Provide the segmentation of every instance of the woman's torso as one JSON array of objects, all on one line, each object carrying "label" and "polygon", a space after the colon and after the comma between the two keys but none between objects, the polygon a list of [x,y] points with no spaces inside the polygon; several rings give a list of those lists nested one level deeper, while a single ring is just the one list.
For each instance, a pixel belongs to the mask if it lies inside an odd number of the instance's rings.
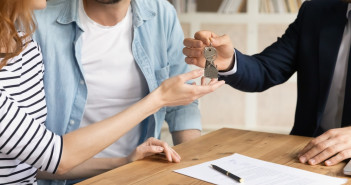
[{"label": "woman's torso", "polygon": [[[32,123],[25,127],[19,127],[23,122],[13,121],[3,121],[2,118],[6,116],[11,117],[19,116],[18,110],[20,109],[25,112],[25,114],[38,122],[36,123],[44,124],[46,118],[47,112],[45,100],[45,96],[43,82],[43,75],[44,71],[42,57],[38,45],[33,41],[31,41],[21,54],[9,60],[7,65],[0,69],[0,89],[2,96],[8,97],[0,102],[0,106],[6,102],[4,101],[13,101],[12,105],[18,107],[17,112],[9,108],[0,112],[0,140],[2,140],[0,143],[0,184],[12,183],[19,184],[36,184],[35,178],[37,169],[26,163],[35,162],[36,156],[32,155],[34,150],[40,150],[45,151],[40,144],[34,146],[26,145],[26,143],[35,141],[35,137],[32,141],[24,141],[25,137],[20,136],[30,133],[29,127],[33,127],[36,125]],[[21,155],[21,158],[28,158],[25,164],[16,158]],[[21,121],[25,121],[24,117]],[[45,141],[43,138],[41,142]],[[30,153],[27,151],[33,151]]]}]

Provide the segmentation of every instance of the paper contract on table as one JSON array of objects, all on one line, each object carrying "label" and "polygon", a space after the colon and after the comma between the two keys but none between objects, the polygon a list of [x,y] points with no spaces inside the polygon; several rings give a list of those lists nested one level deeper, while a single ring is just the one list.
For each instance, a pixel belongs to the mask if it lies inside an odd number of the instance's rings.
[{"label": "paper contract on table", "polygon": [[244,183],[241,184],[249,185],[340,185],[346,183],[347,179],[332,177],[311,172],[286,166],[264,161],[237,154],[233,155],[216,160],[207,162],[186,168],[175,170],[175,172],[191,177],[215,184],[225,185],[228,184],[240,184],[240,183],[216,171],[209,166],[212,164],[217,165],[226,170],[244,179]]}]

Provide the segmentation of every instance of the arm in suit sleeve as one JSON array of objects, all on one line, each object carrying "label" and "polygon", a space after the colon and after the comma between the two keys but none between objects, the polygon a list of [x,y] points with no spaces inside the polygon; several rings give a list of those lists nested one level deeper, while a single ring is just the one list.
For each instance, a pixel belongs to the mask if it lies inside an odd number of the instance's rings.
[{"label": "arm in suit sleeve", "polygon": [[250,92],[261,92],[275,85],[281,84],[289,79],[297,70],[297,61],[299,40],[304,12],[306,8],[306,3],[304,3],[300,9],[297,19],[290,25],[283,36],[270,46],[265,49],[262,53],[251,56],[245,55],[237,50],[236,49],[237,73],[227,76],[221,76],[219,80],[225,80],[226,83],[239,90]]}]

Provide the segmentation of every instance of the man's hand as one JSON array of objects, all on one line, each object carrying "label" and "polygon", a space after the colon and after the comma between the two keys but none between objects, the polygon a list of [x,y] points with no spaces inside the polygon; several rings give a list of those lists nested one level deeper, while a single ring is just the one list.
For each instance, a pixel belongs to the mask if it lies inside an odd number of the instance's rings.
[{"label": "man's hand", "polygon": [[319,136],[308,143],[298,156],[301,163],[305,163],[307,162],[311,165],[315,165],[325,161],[325,165],[328,166],[334,165],[346,159],[351,158],[351,127],[332,129]]},{"label": "man's hand", "polygon": [[212,46],[216,48],[217,52],[217,59],[214,61],[220,71],[225,71],[230,70],[231,65],[233,67],[234,49],[233,45],[228,35],[219,36],[209,31],[200,31],[195,34],[195,39],[190,38],[186,38],[184,41],[185,49],[184,47],[183,52],[186,56],[186,60],[185,58],[186,63],[195,65],[204,69],[206,61],[203,54],[204,47],[209,46],[212,42]]},{"label": "man's hand", "polygon": [[169,162],[180,162],[181,156],[180,158],[179,154],[170,147],[169,147],[167,143],[164,142],[154,138],[150,138],[142,144],[137,147],[127,158],[128,162],[131,162],[142,159],[148,156],[155,154],[164,152],[164,153],[166,157]]}]

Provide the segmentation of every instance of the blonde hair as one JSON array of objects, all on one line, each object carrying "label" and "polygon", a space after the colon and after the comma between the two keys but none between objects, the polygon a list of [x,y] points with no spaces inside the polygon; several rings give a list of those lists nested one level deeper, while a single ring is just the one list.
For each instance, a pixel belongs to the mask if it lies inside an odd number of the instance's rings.
[{"label": "blonde hair", "polygon": [[[4,53],[4,57],[0,62],[0,69],[7,64],[8,60],[20,54],[25,48],[25,41],[28,40],[33,33],[35,29],[35,23],[33,15],[33,11],[30,5],[31,0],[0,0],[0,49],[1,53]],[[20,35],[18,31],[24,32]]]}]

